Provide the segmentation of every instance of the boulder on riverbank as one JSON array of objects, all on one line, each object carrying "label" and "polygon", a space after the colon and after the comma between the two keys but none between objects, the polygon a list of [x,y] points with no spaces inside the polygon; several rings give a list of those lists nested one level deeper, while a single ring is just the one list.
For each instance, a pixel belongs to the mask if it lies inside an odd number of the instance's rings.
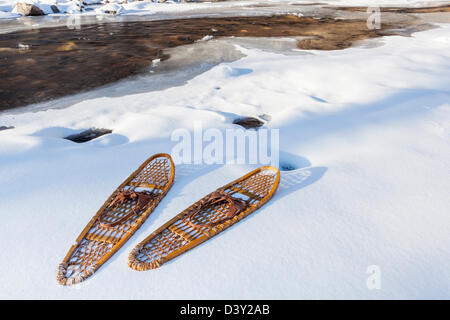
[{"label": "boulder on riverbank", "polygon": [[19,2],[16,6],[17,13],[26,16],[40,16],[45,14],[40,8],[33,4],[27,3],[23,3]]},{"label": "boulder on riverbank", "polygon": [[60,12],[59,8],[55,5],[51,5],[50,7],[54,14],[55,13],[60,13]]},{"label": "boulder on riverbank", "polygon": [[67,9],[71,9],[78,4],[74,2],[69,6],[61,6],[63,7],[62,11],[57,5],[53,4],[46,3],[42,3],[39,1],[34,1],[32,2],[28,0],[24,0],[25,2],[18,2],[14,8],[12,12],[24,16],[40,16],[49,14],[60,13],[66,13],[70,11]]}]

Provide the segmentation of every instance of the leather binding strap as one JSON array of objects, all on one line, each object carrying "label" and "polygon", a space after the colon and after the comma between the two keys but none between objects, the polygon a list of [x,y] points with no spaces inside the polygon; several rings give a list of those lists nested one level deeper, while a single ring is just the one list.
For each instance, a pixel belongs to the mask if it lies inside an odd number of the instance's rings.
[{"label": "leather binding strap", "polygon": [[[102,220],[103,214],[99,216],[99,222],[102,227],[110,228],[118,225],[129,219],[133,216],[136,215],[145,208],[150,201],[155,198],[154,194],[144,192],[140,192],[121,190],[114,199],[105,209],[107,209],[115,207],[124,203],[128,198],[133,200],[137,198],[137,200],[134,208],[127,214],[118,220],[113,222],[106,222]],[[105,210],[104,213],[107,211]]]},{"label": "leather binding strap", "polygon": [[[227,221],[231,219],[239,213],[245,210],[248,206],[248,201],[241,199],[235,198],[220,190],[219,190],[211,194],[200,203],[197,209],[194,210],[189,216],[187,221],[189,225],[195,228],[212,228]],[[218,205],[225,202],[228,203],[228,212],[226,215],[226,217],[217,221],[203,224],[199,223],[195,223],[192,221],[193,217],[206,208],[212,206]]]}]

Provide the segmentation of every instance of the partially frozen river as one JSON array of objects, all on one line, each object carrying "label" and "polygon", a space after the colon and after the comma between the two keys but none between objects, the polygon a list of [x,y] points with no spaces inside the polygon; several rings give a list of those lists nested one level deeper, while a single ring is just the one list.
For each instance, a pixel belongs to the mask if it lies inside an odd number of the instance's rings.
[{"label": "partially frozen river", "polygon": [[[230,17],[224,17],[226,10],[216,17],[202,17],[202,12],[190,13],[189,18],[180,18],[176,15],[152,17],[132,16],[99,19],[94,16],[81,17],[78,25],[71,24],[71,18],[32,17],[2,22],[3,31],[0,35],[0,111],[42,102],[102,86],[133,75],[142,74],[170,57],[168,49],[196,43],[201,46],[206,41],[232,37],[247,39],[251,45],[252,38],[294,39],[294,47],[304,50],[334,50],[347,48],[367,38],[374,38],[392,34],[409,35],[413,32],[431,28],[429,15],[439,20],[443,13],[433,11],[429,12],[417,9],[408,11],[393,8],[383,14],[383,23],[380,28],[372,29],[367,27],[367,13],[364,9],[342,7],[337,10],[315,6],[295,6],[279,8],[268,5],[255,7],[251,14],[244,10],[239,16],[235,11],[229,11]],[[204,50],[197,62],[197,67],[208,63],[211,59],[220,62],[239,58],[228,56],[226,49],[222,56]],[[278,41],[265,43],[277,50]],[[188,64],[193,64],[187,53],[184,57]],[[179,60],[179,65],[186,64]],[[448,11],[448,6],[442,10]],[[152,86],[162,86],[157,83]]]}]

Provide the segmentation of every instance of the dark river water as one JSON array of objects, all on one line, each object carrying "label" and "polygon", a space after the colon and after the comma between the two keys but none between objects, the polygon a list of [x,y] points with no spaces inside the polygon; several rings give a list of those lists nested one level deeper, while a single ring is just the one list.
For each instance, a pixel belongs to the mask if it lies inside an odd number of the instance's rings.
[{"label": "dark river water", "polygon": [[[333,50],[348,48],[354,41],[381,36],[383,30],[367,30],[366,20],[337,20],[329,18],[316,19],[291,15],[280,16],[182,19],[159,21],[147,21],[108,23],[100,23],[84,25],[79,29],[64,26],[31,30],[0,34],[0,110],[4,110],[36,103],[98,87],[141,72],[149,66],[155,58],[163,60],[169,58],[164,49],[192,43],[208,35],[215,38],[227,36],[248,37],[278,37],[305,36],[310,38],[298,41],[298,48],[305,49]],[[402,26],[385,24],[384,28],[398,28]]]}]

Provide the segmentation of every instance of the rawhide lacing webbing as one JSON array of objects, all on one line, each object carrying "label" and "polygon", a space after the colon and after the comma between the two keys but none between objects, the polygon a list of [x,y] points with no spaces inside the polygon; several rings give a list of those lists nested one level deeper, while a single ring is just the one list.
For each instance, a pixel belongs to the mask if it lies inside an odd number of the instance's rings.
[{"label": "rawhide lacing webbing", "polygon": [[[114,222],[106,222],[102,219],[105,214],[99,215],[99,222],[102,227],[113,227],[129,219],[131,216],[136,215],[143,209],[147,206],[149,202],[155,198],[155,194],[151,193],[121,190],[109,205],[104,209],[107,209],[115,207],[124,203],[128,199],[133,200],[137,198],[136,204],[133,209],[129,211],[129,213],[125,215],[120,219]],[[107,211],[105,210],[104,213]]]},{"label": "rawhide lacing webbing", "polygon": [[[202,200],[199,204],[198,208],[193,211],[189,216],[187,221],[189,225],[195,228],[201,228],[203,227],[212,228],[226,221],[231,219],[239,213],[245,210],[248,206],[249,202],[245,200],[236,198],[229,195],[223,191],[219,190],[212,193],[206,198]],[[217,205],[224,202],[228,202],[228,212],[226,215],[226,217],[220,220],[203,224],[199,223],[194,223],[192,220],[194,216],[200,212],[204,208],[212,206]]]}]

